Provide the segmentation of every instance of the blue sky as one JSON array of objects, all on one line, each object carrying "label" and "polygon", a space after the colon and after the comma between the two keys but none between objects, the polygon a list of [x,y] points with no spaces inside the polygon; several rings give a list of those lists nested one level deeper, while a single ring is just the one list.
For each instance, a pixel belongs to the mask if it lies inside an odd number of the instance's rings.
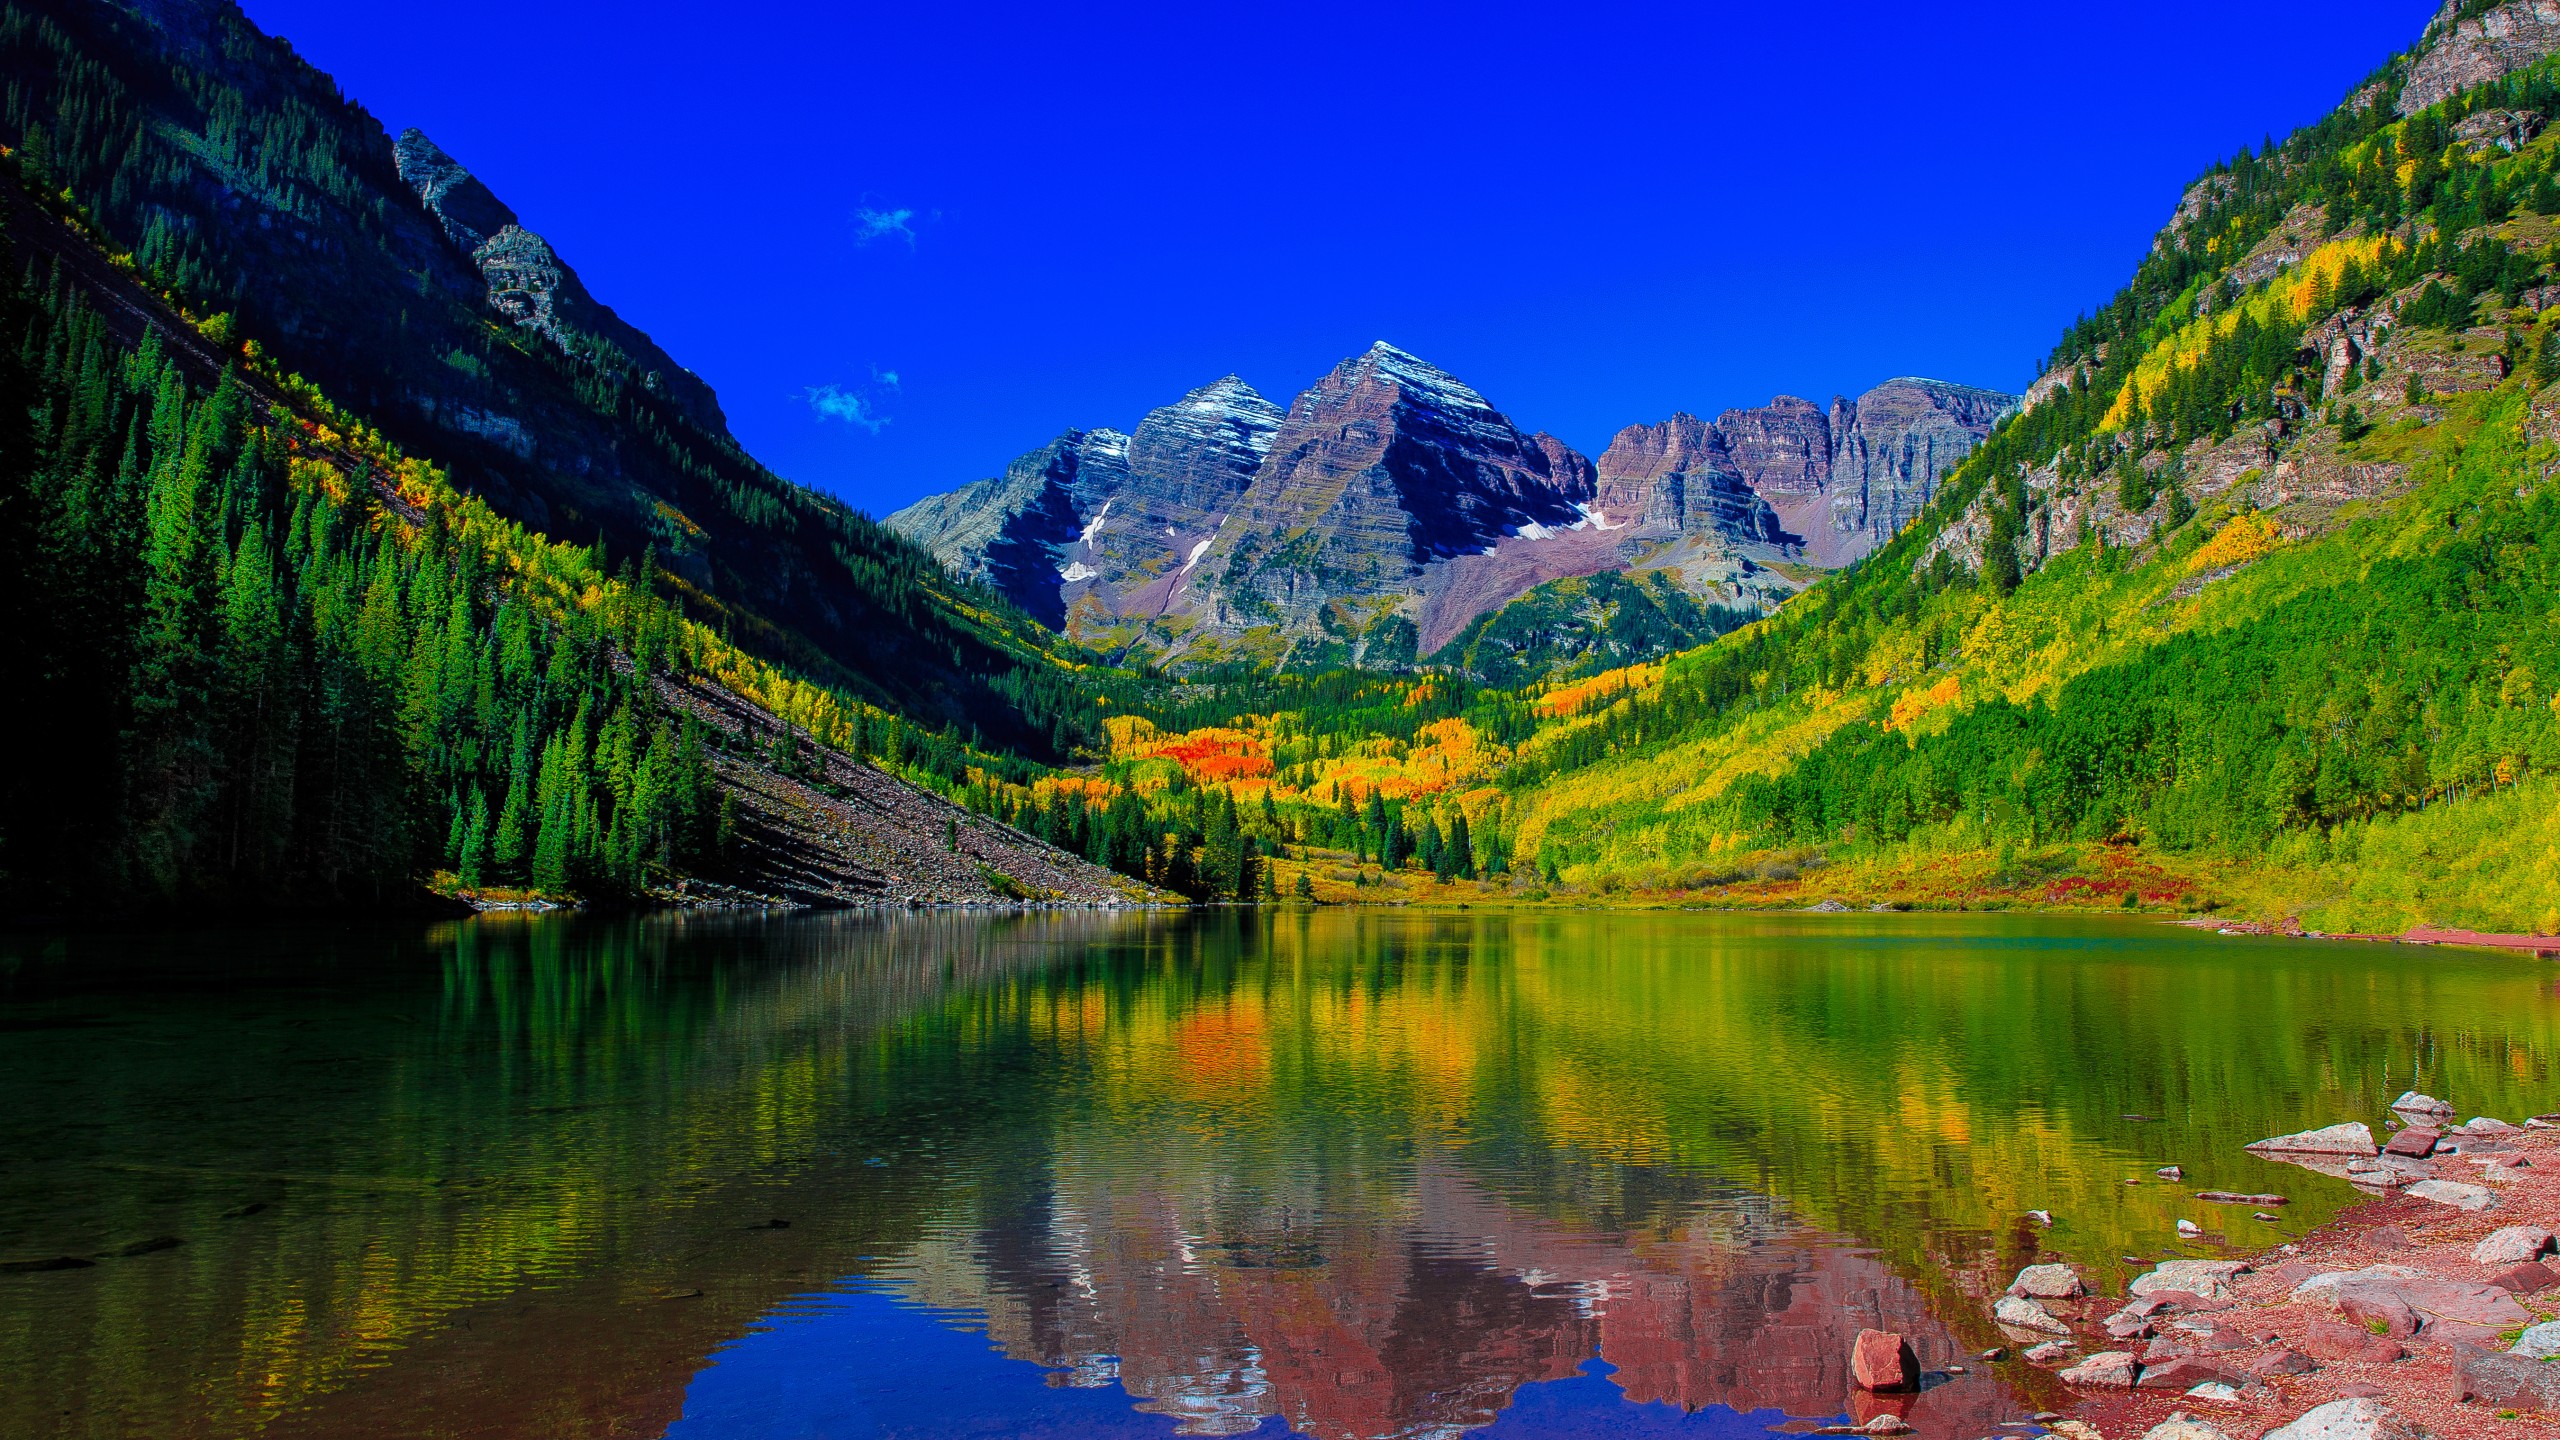
[{"label": "blue sky", "polygon": [[343,0],[243,0],[392,128],[419,125],[549,237],[600,296],[717,386],[740,439],[776,470],[879,512],[982,475],[1069,426],[1118,425],[1231,371],[1283,402],[1341,358],[1386,338],[1465,377],[1519,422],[1595,453],[1622,424],[1800,394],[1819,399],[1909,373],[2017,390],[2072,316],[2113,294],[2188,180],[2216,158],[2315,118],[2424,26],[2434,0],[2155,0],[2116,7],[2029,3],[1748,6],[1260,4],[1095,7],[537,0],[350,5]]}]

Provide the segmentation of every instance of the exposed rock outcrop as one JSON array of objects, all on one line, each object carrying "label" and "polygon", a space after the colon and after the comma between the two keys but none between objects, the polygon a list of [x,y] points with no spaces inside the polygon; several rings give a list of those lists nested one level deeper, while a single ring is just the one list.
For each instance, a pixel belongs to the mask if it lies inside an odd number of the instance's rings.
[{"label": "exposed rock outcrop", "polygon": [[2493,81],[2560,52],[2560,0],[2513,0],[2476,17],[2457,21],[2459,0],[2447,0],[2428,29],[2419,53],[2410,68],[2395,109],[2401,116],[2413,115],[2465,90]]},{"label": "exposed rock outcrop", "polygon": [[625,370],[645,388],[675,404],[697,424],[714,433],[725,432],[726,421],[710,386],[671,358],[654,341],[594,298],[544,238],[524,228],[513,211],[417,128],[409,128],[392,145],[400,179],[410,186],[450,242],[477,266],[486,284],[489,305],[512,323],[543,336],[564,353],[585,358],[609,370]]},{"label": "exposed rock outcrop", "polygon": [[1284,414],[1238,377],[1228,376],[1151,413],[1128,435],[1109,428],[1071,432],[1012,463],[1005,475],[922,500],[887,517],[886,523],[920,541],[960,575],[990,581],[1042,623],[1093,640],[1126,616],[1155,617],[1258,471]]},{"label": "exposed rock outcrop", "polygon": [[1929,502],[1938,481],[1974,449],[2016,401],[1993,392],[1921,379],[1890,380],[1856,399],[1835,398],[1827,410],[1797,397],[1781,396],[1766,406],[1727,411],[1710,425],[1684,414],[1660,426],[1629,427],[1603,456],[1600,472],[1603,495],[1623,506],[1669,506],[1666,496],[1632,491],[1628,481],[1674,476],[1707,481],[1709,504],[1747,491],[1770,506],[1780,533],[1762,534],[1740,513],[1722,516],[1727,537],[1749,543],[1793,543],[1814,563],[1831,567],[1854,561],[1891,537]]},{"label": "exposed rock outcrop", "polygon": [[1797,586],[1766,566],[1790,558],[1846,564],[1896,532],[2011,405],[2008,396],[1937,382],[1899,379],[1825,409],[1791,397],[1709,422],[1688,414],[1622,431],[1595,464],[1552,435],[1523,432],[1471,386],[1383,341],[1340,365],[1282,411],[1232,375],[1148,416],[1132,435],[1077,431],[1015,463],[1004,476],[913,504],[888,519],[965,575],[996,583],[1032,614],[1084,641],[1222,658],[1259,635],[1262,657],[1375,664],[1434,654],[1475,621],[1548,583],[1612,572],[1665,575],[1706,605],[1765,612]]}]

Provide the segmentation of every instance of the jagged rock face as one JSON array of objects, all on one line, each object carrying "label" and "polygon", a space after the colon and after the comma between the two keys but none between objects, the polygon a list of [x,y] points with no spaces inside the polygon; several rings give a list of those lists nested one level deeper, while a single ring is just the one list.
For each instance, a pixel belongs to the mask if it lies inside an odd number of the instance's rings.
[{"label": "jagged rock face", "polygon": [[2448,0],[2428,28],[2419,56],[2411,66],[2395,110],[2402,116],[2413,115],[2467,89],[2493,81],[2560,52],[2560,0],[2515,0],[2472,19],[2457,21],[2458,3]]},{"label": "jagged rock face", "polygon": [[1593,508],[1602,523],[1629,522],[1648,534],[1709,536],[1744,545],[1786,546],[1790,541],[1773,506],[1750,486],[1718,426],[1683,412],[1660,424],[1628,426],[1616,436],[1597,464],[1597,495]]},{"label": "jagged rock face", "polygon": [[1600,509],[1687,534],[1714,533],[1741,544],[1801,544],[1808,559],[1827,566],[1849,563],[1892,536],[1929,501],[1938,480],[1963,460],[2014,402],[2006,395],[1934,381],[1897,378],[1854,400],[1835,399],[1827,411],[1797,397],[1781,396],[1765,407],[1728,411],[1712,424],[1684,414],[1658,426],[1635,426],[1622,431],[1599,463]]},{"label": "jagged rock face", "polygon": [[1136,638],[1132,626],[1174,621],[1185,645],[1265,631],[1343,659],[1429,655],[1452,643],[1474,620],[1550,582],[1612,571],[1663,574],[1709,604],[1766,610],[1794,589],[1765,562],[1799,558],[1846,564],[1899,530],[2012,403],[2007,396],[1929,381],[1897,380],[1825,409],[1792,396],[1708,422],[1688,414],[1622,431],[1596,464],[1549,434],[1524,434],[1475,390],[1384,342],[1339,366],[1283,412],[1232,376],[1151,414],[1134,432],[1073,432],[990,480],[909,506],[888,520],[965,575],[995,584],[1033,615],[1086,641]]},{"label": "jagged rock face", "polygon": [[626,369],[647,389],[666,398],[707,431],[725,432],[725,417],[711,388],[588,292],[572,270],[540,236],[524,228],[513,211],[419,130],[411,127],[394,142],[393,155],[400,179],[411,187],[452,244],[471,259],[486,283],[488,303],[509,321],[543,336],[565,353],[583,356],[609,368]]},{"label": "jagged rock face", "polygon": [[1081,632],[1104,630],[1124,616],[1161,614],[1171,593],[1250,485],[1283,421],[1284,412],[1236,376],[1228,376],[1150,414],[1135,428],[1117,468],[1089,465],[1077,507],[1088,523],[1072,552],[1062,556],[1061,576]]},{"label": "jagged rock face", "polygon": [[1479,394],[1436,368],[1382,342],[1345,363],[1296,400],[1237,516],[1237,536],[1311,528],[1366,554],[1401,552],[1412,565],[1480,549],[1524,524],[1572,524],[1577,502],[1588,497],[1589,465],[1574,455],[1558,484],[1559,441],[1523,435]]},{"label": "jagged rock face", "polygon": [[[1128,436],[1105,430],[1075,433],[1017,463],[1003,476],[899,510],[887,523],[930,547],[962,574],[996,583],[1034,615],[1092,643],[1160,619],[1219,634],[1267,627],[1315,633],[1327,607],[1349,601],[1366,622],[1397,609],[1424,611],[1419,632],[1407,621],[1404,650],[1557,573],[1552,564],[1505,565],[1491,586],[1440,583],[1450,565],[1520,541],[1596,531],[1580,510],[1596,491],[1593,464],[1554,436],[1523,434],[1474,390],[1410,355],[1382,344],[1338,367],[1284,412],[1233,375],[1152,413]],[[1565,573],[1586,574],[1618,564],[1612,539],[1593,556],[1576,555]]]},{"label": "jagged rock face", "polygon": [[1058,584],[1058,552],[1077,538],[1084,525],[1075,508],[1074,495],[1091,450],[1115,456],[1126,441],[1114,432],[1072,432],[1014,461],[1002,477],[980,481],[948,494],[930,497],[887,518],[888,524],[925,544],[944,565],[963,578],[988,583],[1044,624],[1060,629],[1066,608]]},{"label": "jagged rock face", "polygon": [[[1846,560],[1866,553],[1893,536],[1928,504],[1938,481],[1962,462],[2015,403],[2010,396],[1926,380],[1896,379],[1875,388],[1849,405],[1845,428],[1836,420],[1830,503],[1833,533],[1849,538],[1832,552]],[[1811,548],[1821,560],[1824,547],[1817,540]]]},{"label": "jagged rock face", "polygon": [[1203,516],[1221,513],[1241,495],[1268,454],[1285,412],[1233,375],[1187,394],[1181,402],[1153,411],[1138,425],[1129,445],[1129,467],[1132,483],[1145,487],[1149,499],[1165,515]]},{"label": "jagged rock face", "polygon": [[1132,435],[1079,431],[1016,463],[1004,477],[916,503],[888,519],[966,575],[999,585],[1029,612],[1087,642],[1136,641],[1138,627],[1166,622],[1157,639],[1178,648],[1267,631],[1314,660],[1434,654],[1476,619],[1549,582],[1615,571],[1664,574],[1706,604],[1765,611],[1796,588],[1766,564],[1791,558],[1846,564],[1898,530],[2012,403],[2008,396],[1930,381],[1897,380],[1825,409],[1792,396],[1708,422],[1688,414],[1622,431],[1596,464],[1550,434],[1524,434],[1476,390],[1385,342],[1339,365],[1283,412],[1232,376],[1149,415]]},{"label": "jagged rock face", "polygon": [[395,162],[400,178],[411,186],[456,248],[469,255],[502,229],[518,224],[518,216],[471,174],[414,127],[404,131],[393,144]]},{"label": "jagged rock face", "polygon": [[1293,403],[1258,474],[1213,543],[1192,586],[1221,625],[1297,624],[1335,599],[1417,593],[1423,570],[1435,562],[1486,551],[1507,536],[1575,525],[1591,492],[1591,465],[1549,437],[1524,435],[1479,394],[1446,373],[1382,342],[1336,369]]},{"label": "jagged rock face", "polygon": [[958,574],[994,584],[1045,625],[1093,639],[1126,614],[1154,615],[1259,469],[1284,413],[1238,378],[1230,375],[1148,415],[1130,435],[1106,428],[1072,432],[1011,464],[1005,475],[918,502],[887,517],[887,524],[926,545]]},{"label": "jagged rock face", "polygon": [[1766,406],[1725,412],[1715,423],[1745,481],[1774,505],[1786,508],[1820,496],[1829,488],[1833,439],[1832,415],[1801,398],[1781,395]]}]

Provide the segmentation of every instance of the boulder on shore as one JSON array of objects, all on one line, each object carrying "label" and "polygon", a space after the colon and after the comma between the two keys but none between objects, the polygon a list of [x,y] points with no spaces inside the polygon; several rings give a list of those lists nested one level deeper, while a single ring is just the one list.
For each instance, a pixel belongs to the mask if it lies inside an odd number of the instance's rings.
[{"label": "boulder on shore", "polygon": [[2025,1267],[2018,1274],[2008,1290],[2009,1295],[2043,1299],[2064,1299],[2080,1297],[2088,1292],[2081,1278],[2070,1266],[2062,1264],[2039,1264]]},{"label": "boulder on shore", "polygon": [[2524,1358],[2538,1361],[2560,1357],[2560,1321],[2549,1321],[2528,1328],[2508,1353]]},{"label": "boulder on shore", "polygon": [[2496,1231],[2475,1245],[2471,1257],[2474,1263],[2486,1266],[2515,1265],[2537,1260],[2554,1247],[2555,1236],[2550,1230],[2532,1226],[2509,1226]]},{"label": "boulder on shore", "polygon": [[2534,1319],[2509,1292],[2491,1285],[2442,1279],[2404,1267],[2387,1265],[2318,1276],[2294,1290],[2293,1301],[2327,1305],[2352,1325],[2382,1324],[2393,1338],[2419,1336],[2438,1342],[2485,1339]]},{"label": "boulder on shore", "polygon": [[2186,1292],[2205,1300],[2227,1299],[2230,1295],[2230,1279],[2251,1269],[2244,1261],[2171,1260],[2159,1263],[2153,1271],[2135,1278],[2128,1287],[2130,1295],[2139,1298],[2159,1293]]},{"label": "boulder on shore", "polygon": [[2318,1372],[2319,1367],[2311,1357],[2297,1350],[2280,1348],[2262,1354],[2248,1361],[2246,1368],[2251,1377],[2263,1380],[2281,1376],[2294,1376]]},{"label": "boulder on shore", "polygon": [[2363,1364],[2391,1364],[2406,1358],[2407,1349],[2395,1340],[2359,1327],[2323,1318],[2315,1318],[2308,1324],[2303,1343],[2310,1356],[2329,1361]]},{"label": "boulder on shore", "polygon": [[2104,1352],[2091,1356],[2079,1365],[2059,1372],[2058,1378],[2067,1384],[2085,1388],[2108,1388],[2131,1389],[2136,1385],[2141,1369],[2136,1356],[2129,1352]]},{"label": "boulder on shore", "polygon": [[2385,1148],[2385,1154],[2422,1159],[2433,1153],[2440,1139],[2440,1133],[2435,1129],[2422,1126],[2410,1126],[2393,1135]]},{"label": "boulder on shore", "polygon": [[2395,1112],[2405,1116],[2417,1116],[2449,1118],[2454,1114],[2454,1107],[2449,1103],[2416,1091],[2406,1091],[2389,1106]]},{"label": "boulder on shore", "polygon": [[2431,1432],[2396,1413],[2377,1399],[2359,1397],[2339,1400],[2315,1408],[2288,1425],[2269,1432],[2263,1440],[2427,1440]]},{"label": "boulder on shore", "polygon": [[2143,1368],[2135,1385],[2142,1389],[2169,1389],[2184,1392],[2202,1384],[2221,1384],[2236,1387],[2245,1382],[2244,1378],[2201,1358],[2181,1357]]},{"label": "boulder on shore", "polygon": [[2493,1407],[2560,1413],[2560,1366],[2471,1344],[2456,1344],[2454,1348],[2455,1398],[2459,1401],[2475,1401]]},{"label": "boulder on shore", "polygon": [[2535,1261],[2511,1266],[2491,1276],[2487,1283],[2520,1296],[2535,1295],[2560,1286],[2560,1269],[2554,1269],[2555,1262]]},{"label": "boulder on shore", "polygon": [[2034,1299],[2012,1295],[2003,1297],[1994,1305],[1993,1318],[2002,1325],[2029,1331],[2053,1334],[2069,1334],[2069,1327]]},{"label": "boulder on shore", "polygon": [[2483,1186],[2462,1182],[2428,1179],[2409,1185],[2404,1192],[2408,1195],[2449,1206],[2467,1213],[2478,1213],[2498,1208],[2500,1201],[2494,1193]]},{"label": "boulder on shore", "polygon": [[2371,1157],[2380,1153],[2369,1128],[2364,1122],[2346,1122],[2332,1126],[2264,1139],[2246,1147],[2249,1151],[2266,1153],[2351,1156]]},{"label": "boulder on shore", "polygon": [[1920,1379],[1920,1370],[1915,1351],[1900,1334],[1869,1329],[1860,1331],[1853,1342],[1851,1358],[1852,1380],[1862,1390],[1890,1392],[1917,1389]]}]

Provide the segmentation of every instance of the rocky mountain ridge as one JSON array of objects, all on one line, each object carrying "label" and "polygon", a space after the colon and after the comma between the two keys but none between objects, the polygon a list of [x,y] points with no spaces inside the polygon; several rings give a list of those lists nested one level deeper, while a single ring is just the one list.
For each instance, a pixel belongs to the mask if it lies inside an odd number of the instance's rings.
[{"label": "rocky mountain ridge", "polygon": [[513,210],[414,126],[404,131],[392,145],[398,177],[412,188],[454,247],[468,257],[486,280],[488,305],[519,327],[539,335],[564,353],[597,355],[609,368],[632,371],[644,389],[671,399],[694,423],[715,434],[726,431],[726,419],[710,386],[671,358],[650,338],[593,297],[542,237],[524,228]]},{"label": "rocky mountain ridge", "polygon": [[2429,25],[2408,70],[2394,110],[2403,117],[2413,115],[2464,91],[2493,81],[2560,52],[2560,0],[2519,0],[2488,6],[2464,0],[2447,0]]},{"label": "rocky mountain ridge", "polygon": [[1524,432],[1481,394],[1447,372],[1383,341],[1340,364],[1282,410],[1232,375],[1148,415],[1132,436],[1108,429],[1069,432],[990,479],[915,503],[887,519],[964,576],[994,584],[1035,617],[1090,645],[1200,663],[1242,658],[1295,665],[1404,663],[1439,652],[1473,622],[1550,582],[1605,573],[1660,574],[1711,605],[1765,613],[1800,586],[1775,566],[1848,564],[1902,527],[2014,402],[1995,391],[1903,378],[1824,408],[1791,396],[1706,421],[1687,414],[1621,431],[1596,463],[1550,434]]}]

